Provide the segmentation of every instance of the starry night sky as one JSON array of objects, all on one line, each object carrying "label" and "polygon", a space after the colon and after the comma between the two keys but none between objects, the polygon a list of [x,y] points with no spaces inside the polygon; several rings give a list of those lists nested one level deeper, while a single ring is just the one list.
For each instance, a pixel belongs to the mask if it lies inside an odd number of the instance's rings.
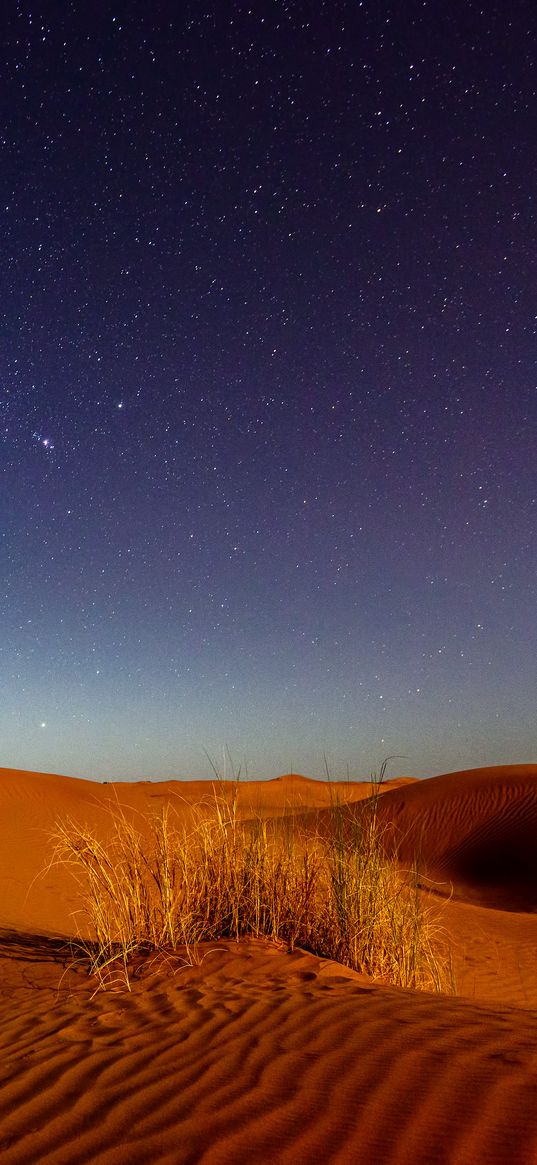
[{"label": "starry night sky", "polygon": [[0,440],[1,500],[0,765],[96,777],[212,776],[205,749],[223,769],[223,748],[249,777],[270,777],[292,770],[322,777],[325,753],[332,775],[367,776],[388,753],[404,754],[390,769],[422,776],[475,765],[536,760],[537,96],[537,11],[532,3],[268,1],[87,4],[57,2],[7,5],[0,39],[1,327]]}]

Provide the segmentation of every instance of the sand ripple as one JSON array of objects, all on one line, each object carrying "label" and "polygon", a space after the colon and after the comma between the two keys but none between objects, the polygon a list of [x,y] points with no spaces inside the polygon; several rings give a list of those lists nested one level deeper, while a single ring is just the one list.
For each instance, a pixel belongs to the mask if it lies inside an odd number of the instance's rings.
[{"label": "sand ripple", "polygon": [[1,989],[0,1151],[5,1165],[54,1165],[171,1163],[316,1162],[466,1163],[515,1161],[521,1165],[537,1162],[537,1014],[385,988],[303,953],[287,954],[259,941],[220,945],[198,967],[171,972],[170,967],[155,968],[135,984],[132,995],[99,994],[92,999],[86,979],[69,975],[57,994],[58,966],[10,961],[11,975],[19,978]]}]

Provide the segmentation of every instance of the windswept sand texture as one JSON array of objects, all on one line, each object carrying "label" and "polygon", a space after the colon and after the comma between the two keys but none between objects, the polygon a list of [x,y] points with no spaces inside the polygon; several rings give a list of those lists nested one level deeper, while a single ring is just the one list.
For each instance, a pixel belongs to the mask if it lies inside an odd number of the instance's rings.
[{"label": "windswept sand texture", "polygon": [[470,901],[516,911],[537,909],[537,766],[516,765],[456,772],[387,792],[381,807],[394,828],[395,836],[404,857],[408,859],[417,853],[425,871],[438,882],[440,890],[454,892],[457,896]]},{"label": "windswept sand texture", "polygon": [[[84,971],[69,969],[69,953],[61,936],[72,934],[77,887],[57,868],[36,879],[45,862],[47,834],[59,814],[70,814],[106,831],[106,803],[116,795],[135,816],[172,795],[186,812],[210,792],[206,783],[103,785],[56,776],[0,770],[0,1160],[10,1165],[46,1162],[50,1165],[141,1165],[146,1163],[337,1162],[458,1163],[537,1163],[537,921],[532,843],[537,854],[537,765],[457,773],[423,782],[392,783],[381,796],[384,819],[403,835],[407,857],[417,837],[425,875],[454,884],[451,902],[433,895],[452,938],[458,984],[465,997],[432,996],[385,986],[300,950],[290,954],[262,940],[206,944],[195,967],[182,965],[180,958],[140,960],[131,994],[97,993]],[[243,785],[239,793],[242,814],[279,815],[292,809],[322,815],[335,788],[295,776]],[[346,814],[355,814],[368,786],[343,782],[337,794]]]}]

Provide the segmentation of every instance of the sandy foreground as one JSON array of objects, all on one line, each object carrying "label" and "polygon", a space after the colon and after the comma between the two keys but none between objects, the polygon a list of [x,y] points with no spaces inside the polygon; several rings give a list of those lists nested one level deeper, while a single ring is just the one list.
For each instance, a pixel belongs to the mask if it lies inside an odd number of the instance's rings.
[{"label": "sandy foreground", "polygon": [[[206,782],[140,783],[114,786],[45,774],[0,769],[0,1160],[8,1165],[44,1162],[54,1165],[166,1163],[316,1162],[481,1163],[537,1163],[537,766],[513,766],[451,774],[426,781],[387,781],[381,809],[409,853],[419,847],[421,867],[451,939],[457,982],[457,996],[437,996],[392,988],[302,951],[288,952],[262,940],[206,944],[195,967],[165,956],[140,962],[131,993],[98,993],[83,969],[71,966],[67,939],[75,933],[77,887],[66,871],[47,867],[49,834],[56,818],[69,814],[105,831],[108,803],[117,795],[128,812],[139,816],[171,797],[185,815],[211,794]],[[291,806],[323,816],[335,791],[348,814],[370,790],[365,783],[327,784],[295,776],[241,785],[239,795],[243,815],[280,816]]]}]

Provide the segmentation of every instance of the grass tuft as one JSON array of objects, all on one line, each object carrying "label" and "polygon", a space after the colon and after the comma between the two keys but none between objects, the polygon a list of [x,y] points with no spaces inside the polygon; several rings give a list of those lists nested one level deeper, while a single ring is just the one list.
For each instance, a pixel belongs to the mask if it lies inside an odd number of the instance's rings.
[{"label": "grass tuft", "polygon": [[188,825],[170,802],[136,826],[119,804],[111,806],[107,842],[70,817],[56,823],[51,862],[71,867],[79,884],[81,931],[92,937],[78,940],[78,950],[100,987],[129,987],[134,955],[151,952],[180,952],[183,959],[193,961],[200,942],[263,936],[290,948],[299,947],[395,985],[435,991],[452,989],[449,954],[434,909],[423,904],[416,870],[402,870],[396,858],[385,851],[384,828],[378,813],[378,791],[352,813],[334,800],[321,830],[312,828],[303,814],[276,820],[241,821],[238,805],[238,785],[233,786],[231,798],[215,786],[213,800],[191,811]]}]

